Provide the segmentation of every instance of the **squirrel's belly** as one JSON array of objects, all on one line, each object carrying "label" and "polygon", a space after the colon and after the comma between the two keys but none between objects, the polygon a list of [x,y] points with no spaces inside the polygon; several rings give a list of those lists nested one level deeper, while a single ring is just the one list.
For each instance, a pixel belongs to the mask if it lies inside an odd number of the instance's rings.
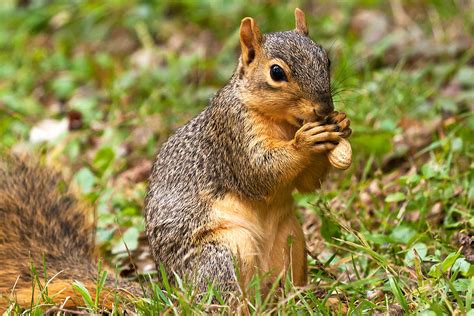
[{"label": "squirrel's belly", "polygon": [[244,283],[248,282],[256,271],[269,272],[271,276],[276,277],[283,272],[288,271],[291,263],[293,274],[293,279],[296,284],[304,284],[306,277],[306,261],[304,236],[300,225],[294,213],[292,200],[282,203],[271,205],[262,202],[246,201],[233,194],[227,194],[224,198],[216,201],[212,208],[213,227],[210,231],[215,232],[213,239],[227,246],[236,258],[239,265],[240,274]]}]

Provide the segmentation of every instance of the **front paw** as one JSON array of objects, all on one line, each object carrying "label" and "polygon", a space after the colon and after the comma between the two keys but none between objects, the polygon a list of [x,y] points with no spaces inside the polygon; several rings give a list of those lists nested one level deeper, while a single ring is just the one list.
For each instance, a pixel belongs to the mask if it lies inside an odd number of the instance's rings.
[{"label": "front paw", "polygon": [[335,124],[340,127],[339,128],[341,132],[341,137],[346,138],[348,138],[352,133],[352,131],[350,127],[350,119],[348,119],[345,113],[336,111],[332,113],[326,118],[327,125],[328,124]]},{"label": "front paw", "polygon": [[332,124],[325,121],[321,122],[315,122],[307,123],[304,125],[296,132],[294,140],[294,145],[298,151],[310,153],[325,154],[334,149],[340,141],[342,136],[341,127],[337,124]]}]

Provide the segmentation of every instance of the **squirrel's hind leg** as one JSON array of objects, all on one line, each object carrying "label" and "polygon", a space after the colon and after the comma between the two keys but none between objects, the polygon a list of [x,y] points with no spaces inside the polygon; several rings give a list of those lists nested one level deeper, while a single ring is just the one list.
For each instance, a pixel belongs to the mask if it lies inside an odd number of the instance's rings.
[{"label": "squirrel's hind leg", "polygon": [[195,264],[196,270],[193,274],[193,284],[200,293],[206,293],[210,285],[221,294],[226,301],[231,293],[235,294],[239,291],[240,287],[238,278],[235,267],[236,263],[234,258],[231,252],[228,248],[221,244],[211,241],[201,245],[199,248],[199,252]]}]

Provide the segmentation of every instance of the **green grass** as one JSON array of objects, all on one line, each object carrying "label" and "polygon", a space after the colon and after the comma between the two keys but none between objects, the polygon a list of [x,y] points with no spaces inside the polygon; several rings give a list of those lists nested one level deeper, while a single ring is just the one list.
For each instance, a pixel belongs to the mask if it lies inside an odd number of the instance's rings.
[{"label": "green grass", "polygon": [[[352,121],[354,163],[345,173],[333,172],[321,191],[311,195],[296,195],[300,208],[317,216],[322,228],[312,232],[323,245],[310,261],[310,281],[307,288],[294,288],[288,279],[283,289],[275,289],[269,298],[254,296],[236,297],[240,310],[251,314],[272,313],[362,314],[380,312],[428,315],[473,314],[474,268],[457,242],[460,233],[472,236],[474,223],[474,144],[474,61],[473,57],[474,9],[458,1],[423,1],[416,4],[402,2],[408,20],[400,20],[399,12],[386,1],[360,0],[331,3],[259,1],[257,5],[235,1],[103,1],[32,1],[29,7],[19,8],[10,0],[0,6],[0,150],[28,151],[60,167],[79,190],[83,198],[96,206],[98,216],[97,241],[110,264],[122,270],[129,259],[123,240],[134,255],[140,256],[144,226],[142,212],[146,183],[140,178],[133,182],[123,173],[152,159],[159,147],[173,131],[202,109],[209,98],[231,75],[238,56],[238,27],[243,16],[254,16],[264,32],[294,28],[293,11],[297,5],[306,10],[311,37],[331,52],[336,108],[347,112]],[[152,283],[149,293],[126,308],[142,314],[159,313],[188,314],[197,311],[228,313],[230,308],[211,303],[220,294],[210,289],[206,296],[196,299],[189,284],[173,288],[165,283]],[[62,120],[72,111],[80,111],[82,126],[48,142],[32,143],[29,137],[32,128],[45,119]],[[373,42],[364,41],[363,24],[355,19],[364,10],[373,15],[363,21],[386,23],[388,30]],[[97,298],[84,292],[84,310],[99,312]],[[384,27],[377,24],[367,30],[382,32]],[[43,302],[48,302],[48,291],[42,289]]]}]

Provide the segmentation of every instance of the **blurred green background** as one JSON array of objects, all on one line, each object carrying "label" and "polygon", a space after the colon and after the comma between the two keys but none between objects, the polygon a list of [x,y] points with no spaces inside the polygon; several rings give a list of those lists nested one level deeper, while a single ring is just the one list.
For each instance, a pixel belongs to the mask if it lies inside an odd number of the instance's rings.
[{"label": "blurred green background", "polygon": [[[97,241],[111,262],[122,267],[128,263],[123,240],[136,256],[140,272],[152,269],[144,236],[142,210],[146,181],[154,155],[159,147],[174,130],[202,110],[208,100],[231,76],[239,54],[238,28],[243,17],[253,16],[263,32],[294,29],[294,7],[305,10],[311,37],[328,50],[333,66],[333,85],[336,108],[346,112],[352,121],[354,164],[346,173],[334,172],[320,194],[297,196],[305,227],[313,272],[320,260],[337,277],[325,279],[321,287],[336,288],[346,295],[350,310],[382,309],[397,305],[403,310],[424,312],[469,311],[473,286],[472,247],[474,186],[473,150],[474,116],[474,6],[473,1],[388,1],[366,0],[336,1],[169,1],[142,1],[132,0],[92,1],[2,0],[0,6],[0,151],[28,152],[57,166],[76,186],[84,199],[96,206],[98,217]],[[368,290],[384,292],[383,299],[370,300],[366,294]],[[394,270],[396,283],[387,281],[388,266]],[[423,270],[414,272],[414,255],[422,264]],[[312,281],[321,284],[321,273],[312,275]]]}]

